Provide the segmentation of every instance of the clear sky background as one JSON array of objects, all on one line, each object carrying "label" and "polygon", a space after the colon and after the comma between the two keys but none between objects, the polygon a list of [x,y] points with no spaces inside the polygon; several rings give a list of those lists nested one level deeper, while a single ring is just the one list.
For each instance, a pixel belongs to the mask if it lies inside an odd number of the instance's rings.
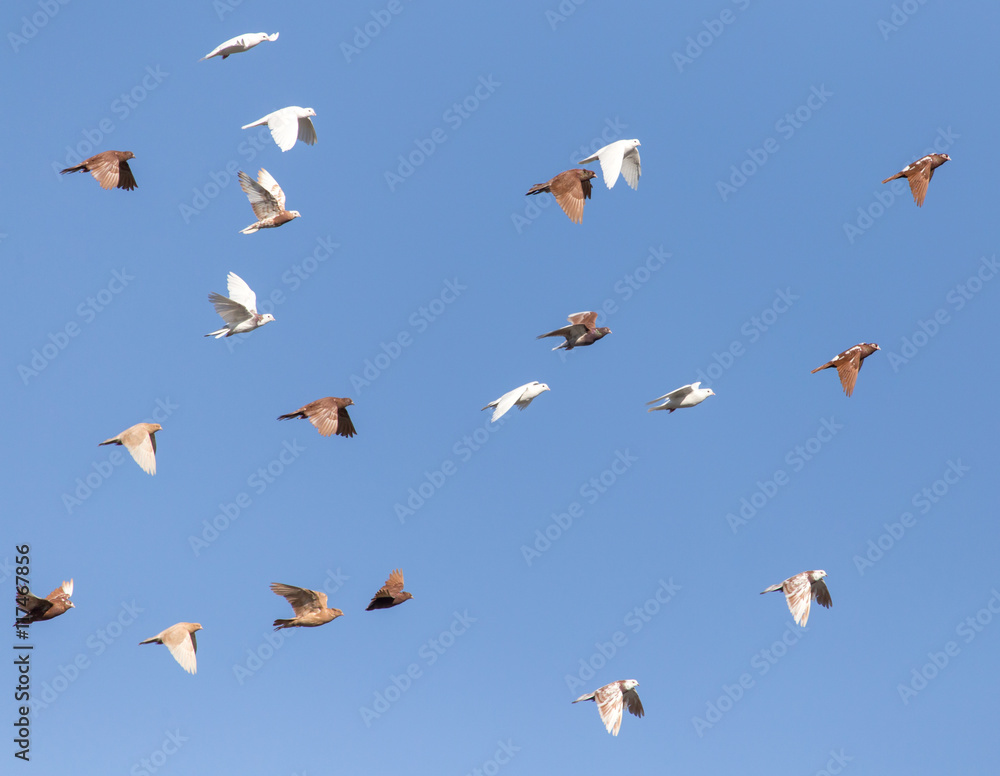
[{"label": "clear sky background", "polygon": [[[981,773],[996,769],[999,614],[996,405],[1000,274],[993,160],[997,135],[997,10],[993,2],[691,3],[212,3],[40,2],[6,4],[3,48],[6,211],[0,243],[5,281],[3,587],[12,598],[14,546],[29,543],[31,588],[41,596],[72,576],[77,609],[32,627],[32,773],[467,774],[610,773]],[[638,190],[596,182],[581,225],[572,225],[550,197],[523,194],[609,141],[638,137],[644,171]],[[221,323],[207,300],[235,270],[278,320],[244,338],[203,339]],[[234,171],[269,169],[303,217],[277,230],[238,234],[254,218]],[[267,586],[275,581],[327,591],[345,616],[324,627],[272,635],[271,622],[292,612]],[[826,569],[834,605],[795,627],[781,597],[758,592],[805,569]],[[626,717],[618,738],[606,734],[593,705],[569,702],[604,683],[637,678],[646,718]],[[352,396],[357,438],[322,438],[306,421],[275,422],[277,416],[323,396]],[[264,130],[239,127],[289,104],[315,108],[318,144],[281,152]],[[91,177],[56,172],[105,149],[132,150],[137,191],[103,191]],[[600,310],[612,336],[563,356],[535,338],[578,310]],[[161,422],[156,477],[101,441],[142,420]],[[179,620],[201,622],[197,676],[185,674],[163,647],[136,644]],[[932,149],[950,154],[918,209],[903,182],[879,182]],[[809,371],[857,342],[879,342],[848,400],[833,371]],[[647,414],[644,402],[699,378],[718,394],[692,410]],[[492,427],[481,406],[531,379],[552,389]],[[396,566],[416,599],[390,611],[364,612],[369,599]],[[228,37],[264,30],[281,38],[226,60],[197,61]],[[18,707],[8,689],[2,709],[9,735]]]}]

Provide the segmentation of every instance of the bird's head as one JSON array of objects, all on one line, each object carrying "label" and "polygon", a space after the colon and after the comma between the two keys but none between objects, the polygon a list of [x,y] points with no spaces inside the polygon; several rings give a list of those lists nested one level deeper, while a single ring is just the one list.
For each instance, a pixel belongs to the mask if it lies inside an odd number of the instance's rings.
[{"label": "bird's head", "polygon": [[344,406],[348,406],[355,405],[355,404],[352,399],[348,398],[343,401],[345,401]]},{"label": "bird's head", "polygon": [[152,423],[154,424],[149,424],[148,433],[151,435],[162,430],[162,426],[157,423]]},{"label": "bird's head", "polygon": [[612,332],[609,327],[600,327],[596,330],[603,336],[613,333]]},{"label": "bird's head", "polygon": [[259,325],[262,326],[267,323],[272,322],[276,320],[274,316],[270,314],[264,314],[261,318]]},{"label": "bird's head", "polygon": [[335,608],[330,608],[329,611],[333,614],[333,620],[344,615],[343,611],[339,609]]},{"label": "bird's head", "polygon": [[315,116],[317,115],[314,110],[315,109],[309,108],[305,108],[304,111],[304,116]]},{"label": "bird's head", "polygon": [[823,570],[815,570],[810,573],[810,581],[817,581],[827,576],[827,572]]},{"label": "bird's head", "polygon": [[203,630],[202,626],[198,623],[191,623],[190,629],[189,629],[192,634],[197,631]]},{"label": "bird's head", "polygon": [[291,211],[287,211],[288,214],[291,219],[302,217],[299,211],[295,210]]},{"label": "bird's head", "polygon": [[633,679],[625,680],[622,684],[623,691],[627,692],[639,686],[639,683]]},{"label": "bird's head", "polygon": [[596,173],[590,170],[582,169],[578,171],[578,173],[581,181],[588,181],[596,177]]},{"label": "bird's head", "polygon": [[539,386],[539,390],[540,392],[545,391],[549,391],[550,389],[548,385],[544,383],[540,383]]},{"label": "bird's head", "polygon": [[712,396],[716,395],[715,392],[711,389],[705,389],[706,393],[706,396]]},{"label": "bird's head", "polygon": [[414,597],[411,593],[404,591],[400,594],[400,603],[406,600],[414,599]]},{"label": "bird's head", "polygon": [[638,147],[641,145],[640,141],[637,139],[630,139],[629,144],[632,148]]}]

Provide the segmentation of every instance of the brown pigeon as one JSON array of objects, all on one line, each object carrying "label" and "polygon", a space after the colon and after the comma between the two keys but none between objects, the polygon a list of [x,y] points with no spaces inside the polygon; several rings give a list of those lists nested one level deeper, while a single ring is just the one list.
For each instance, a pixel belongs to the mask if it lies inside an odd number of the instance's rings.
[{"label": "brown pigeon", "polygon": [[356,430],[345,407],[355,404],[351,398],[327,397],[311,402],[292,413],[279,416],[277,420],[284,420],[296,418],[304,418],[309,420],[323,436],[329,436],[334,434],[349,438],[356,435]]},{"label": "brown pigeon", "polygon": [[79,165],[61,170],[61,174],[77,172],[89,172],[100,184],[103,189],[109,190],[116,187],[127,190],[133,190],[138,187],[127,161],[135,158],[133,152],[105,151],[89,158]]},{"label": "brown pigeon", "polygon": [[273,624],[275,631],[285,628],[296,627],[315,627],[323,625],[343,615],[342,610],[335,608],[327,608],[327,597],[326,593],[279,583],[272,583],[270,588],[275,594],[285,597],[293,609],[296,616],[290,619],[276,619]]},{"label": "brown pigeon", "polygon": [[302,215],[297,211],[289,211],[285,209],[285,194],[277,182],[265,169],[261,168],[258,173],[258,182],[242,171],[237,172],[241,187],[248,198],[258,221],[239,231],[244,234],[251,234],[262,228],[276,228]]},{"label": "brown pigeon", "polygon": [[394,607],[414,597],[411,593],[403,591],[404,582],[403,573],[399,568],[392,572],[382,588],[376,593],[367,607],[366,611]]},{"label": "brown pigeon", "polygon": [[140,642],[142,644],[156,643],[165,645],[175,659],[186,672],[196,674],[196,657],[197,645],[195,632],[203,629],[199,623],[178,622],[155,636]]},{"label": "brown pigeon", "polygon": [[162,430],[160,424],[152,423],[139,423],[127,429],[114,437],[99,443],[99,446],[112,444],[124,446],[144,471],[151,475],[155,475],[156,471],[156,444],[155,433]]},{"label": "brown pigeon", "polygon": [[892,176],[882,181],[883,184],[899,178],[906,177],[908,181],[914,200],[919,208],[923,204],[929,182],[933,176],[935,169],[951,159],[948,155],[935,153],[926,156],[908,165],[904,169]]},{"label": "brown pigeon", "polygon": [[572,222],[581,224],[585,198],[591,198],[592,186],[590,180],[597,176],[593,171],[585,169],[572,169],[560,173],[544,184],[536,184],[525,195],[531,195],[544,192],[551,192],[555,197],[557,202]]},{"label": "brown pigeon", "polygon": [[39,598],[28,591],[24,596],[17,596],[16,600],[17,606],[18,624],[29,624],[34,622],[52,619],[64,613],[70,608],[76,608],[70,599],[73,593],[73,579],[68,582],[64,581],[44,599]]},{"label": "brown pigeon", "polygon": [[609,733],[617,737],[622,721],[624,708],[626,704],[630,713],[640,718],[644,715],[644,710],[638,695],[635,690],[639,683],[635,679],[616,681],[604,686],[593,692],[581,696],[571,703],[589,700],[594,700],[597,704],[601,719]]},{"label": "brown pigeon", "polygon": [[537,339],[556,336],[564,337],[566,341],[556,346],[553,350],[562,349],[570,350],[576,347],[588,346],[599,340],[608,334],[612,333],[608,327],[596,327],[597,311],[573,313],[568,318],[571,325],[538,336]]},{"label": "brown pigeon", "polygon": [[860,343],[839,354],[823,365],[811,371],[813,373],[832,367],[836,368],[846,395],[850,397],[853,393],[858,373],[862,365],[863,360],[880,349],[879,345],[872,343]]},{"label": "brown pigeon", "polygon": [[802,572],[787,579],[783,582],[769,587],[760,594],[778,591],[785,592],[786,601],[796,623],[805,628],[808,621],[812,599],[816,600],[821,606],[828,608],[832,606],[832,600],[828,589],[823,579],[828,574],[821,569]]}]

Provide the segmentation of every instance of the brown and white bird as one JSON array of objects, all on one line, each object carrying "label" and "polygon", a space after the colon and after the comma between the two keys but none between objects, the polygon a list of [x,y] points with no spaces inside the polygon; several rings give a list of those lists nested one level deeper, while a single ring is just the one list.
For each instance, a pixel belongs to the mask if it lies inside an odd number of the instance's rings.
[{"label": "brown and white bird", "polygon": [[273,624],[275,631],[285,628],[296,627],[315,627],[323,625],[343,615],[342,610],[335,608],[327,608],[328,599],[326,593],[280,583],[271,583],[270,588],[275,594],[285,597],[293,609],[296,617],[288,619],[276,619]]},{"label": "brown and white bird", "polygon": [[378,590],[367,607],[366,611],[389,608],[399,605],[412,598],[412,594],[403,590],[404,580],[401,568],[392,571],[382,588]]},{"label": "brown and white bird", "polygon": [[101,442],[98,446],[111,444],[125,446],[133,458],[145,472],[151,475],[156,475],[156,444],[155,433],[163,429],[158,423],[140,423],[130,427],[114,437]]},{"label": "brown and white bird", "polygon": [[111,150],[97,154],[87,159],[81,164],[61,170],[61,174],[77,172],[89,172],[99,183],[103,189],[109,190],[117,187],[126,190],[133,190],[138,187],[127,161],[135,158],[133,153],[129,151],[124,152]]},{"label": "brown and white bird", "polygon": [[811,371],[813,373],[829,368],[836,368],[845,393],[848,397],[852,396],[857,378],[864,359],[880,349],[879,345],[872,343],[860,343],[837,355],[833,359]]},{"label": "brown and white bird", "polygon": [[195,632],[203,629],[199,623],[178,622],[155,636],[140,642],[139,645],[154,643],[162,644],[166,646],[174,658],[186,672],[196,674],[196,660],[197,644]]},{"label": "brown and white bird", "polygon": [[355,404],[351,398],[325,397],[307,404],[294,412],[280,416],[276,419],[283,420],[298,418],[308,419],[322,436],[338,435],[349,438],[357,433],[346,407]]},{"label": "brown and white bird", "polygon": [[630,713],[640,718],[644,715],[644,709],[635,688],[640,684],[632,679],[613,682],[600,688],[593,692],[581,696],[571,703],[576,703],[581,701],[592,700],[596,702],[601,719],[609,733],[617,737],[621,725],[624,709],[626,705]]},{"label": "brown and white bird", "polygon": [[599,340],[608,334],[612,333],[608,327],[596,327],[597,312],[592,311],[588,312],[581,312],[569,315],[568,319],[571,325],[540,335],[536,339],[558,336],[564,337],[566,341],[551,350],[563,349],[570,350],[576,347],[588,346]]},{"label": "brown and white bird", "polygon": [[23,596],[17,595],[16,600],[18,624],[25,624],[52,619],[75,607],[74,603],[70,600],[73,593],[73,579],[64,582],[43,599],[34,595],[29,591]]},{"label": "brown and white bird", "polygon": [[883,184],[899,178],[906,177],[908,181],[914,200],[919,208],[923,204],[927,189],[935,169],[951,159],[949,155],[934,153],[926,156],[908,165],[904,169],[892,176],[882,181]]},{"label": "brown and white bird", "polygon": [[533,186],[525,195],[531,195],[546,192],[552,193],[559,205],[573,223],[581,224],[585,198],[591,198],[592,188],[591,179],[597,176],[593,171],[585,169],[572,169],[560,173],[547,182]]},{"label": "brown and white bird", "polygon": [[812,599],[816,600],[821,606],[828,608],[832,606],[832,601],[829,591],[823,579],[828,574],[822,570],[812,570],[802,572],[764,590],[761,594],[772,592],[781,591],[785,593],[786,601],[796,623],[803,627],[807,626]]},{"label": "brown and white bird", "polygon": [[241,230],[242,234],[251,234],[263,228],[276,228],[302,215],[297,211],[289,211],[285,209],[286,198],[284,192],[275,180],[265,169],[261,168],[258,173],[258,182],[242,171],[237,172],[241,187],[247,196],[258,221]]}]

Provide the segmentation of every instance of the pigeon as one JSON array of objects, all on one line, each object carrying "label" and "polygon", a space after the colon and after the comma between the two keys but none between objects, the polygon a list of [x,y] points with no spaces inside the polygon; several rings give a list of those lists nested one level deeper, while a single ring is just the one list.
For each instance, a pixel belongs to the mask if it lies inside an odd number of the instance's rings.
[{"label": "pigeon", "polygon": [[556,346],[553,350],[563,349],[570,350],[576,347],[589,346],[612,332],[608,327],[596,328],[597,311],[573,313],[568,318],[571,325],[540,335],[535,339],[557,336],[564,337],[566,341]]},{"label": "pigeon", "polygon": [[265,169],[261,168],[258,173],[258,182],[242,171],[237,172],[241,187],[248,198],[258,221],[239,231],[244,234],[251,234],[262,228],[276,228],[302,215],[297,211],[289,211],[285,209],[285,194],[276,181]]},{"label": "pigeon", "polygon": [[584,169],[572,169],[560,173],[544,184],[536,184],[525,195],[531,195],[546,192],[552,193],[555,197],[557,202],[572,222],[579,224],[582,220],[584,204],[584,198],[591,198],[592,188],[590,180],[597,176],[593,171]]},{"label": "pigeon", "polygon": [[245,52],[265,41],[273,42],[278,39],[280,33],[269,34],[261,32],[262,33],[250,33],[241,35],[228,40],[214,49],[214,50],[199,61],[203,61],[213,57],[220,56],[223,60],[233,54]]},{"label": "pigeon", "polygon": [[16,596],[17,612],[17,624],[22,625],[52,619],[64,613],[70,608],[75,608],[74,604],[70,599],[73,593],[73,579],[68,582],[64,581],[43,600],[29,592]]},{"label": "pigeon", "polygon": [[390,608],[403,603],[414,597],[411,593],[403,591],[404,581],[401,569],[397,569],[392,571],[382,588],[378,590],[367,607],[365,611]]},{"label": "pigeon", "polygon": [[199,623],[178,622],[155,636],[138,643],[141,644],[158,643],[166,646],[174,658],[186,672],[196,674],[196,657],[197,645],[195,632],[203,629]]},{"label": "pigeon", "polygon": [[802,627],[806,627],[810,612],[811,600],[815,598],[821,606],[828,608],[832,606],[832,601],[829,591],[822,577],[828,576],[824,570],[813,570],[802,572],[764,590],[761,594],[778,591],[785,592],[786,601],[796,623]]},{"label": "pigeon", "polygon": [[666,409],[670,414],[677,409],[693,407],[701,403],[709,396],[716,395],[712,389],[700,388],[700,381],[679,388],[647,403],[652,404],[663,400],[661,405],[649,408],[648,412]]},{"label": "pigeon", "polygon": [[837,369],[843,389],[848,397],[852,396],[859,371],[865,358],[880,349],[879,345],[872,343],[860,343],[839,354],[823,365],[810,372],[815,373],[821,370],[833,367]]},{"label": "pigeon", "polygon": [[326,624],[343,615],[340,609],[327,607],[327,597],[326,593],[279,583],[272,583],[270,588],[275,594],[285,597],[293,609],[296,616],[290,619],[276,619],[273,624],[275,631],[285,628],[296,627],[316,627]]},{"label": "pigeon", "polygon": [[914,200],[918,207],[922,207],[926,194],[927,188],[936,168],[950,160],[950,155],[934,153],[923,157],[908,165],[904,169],[892,176],[882,181],[883,184],[902,177],[906,177],[908,181]]},{"label": "pigeon", "polygon": [[152,423],[139,423],[130,427],[114,437],[101,442],[99,446],[112,444],[125,446],[135,461],[147,474],[155,475],[156,471],[156,444],[155,433],[163,429],[160,424]]},{"label": "pigeon", "polygon": [[99,183],[103,189],[109,190],[117,187],[126,190],[133,190],[138,187],[127,161],[135,158],[133,153],[129,151],[124,152],[111,150],[97,154],[87,159],[81,164],[61,170],[60,174],[79,172],[89,172]]},{"label": "pigeon", "polygon": [[578,163],[582,165],[596,161],[600,161],[605,183],[608,189],[613,188],[618,178],[620,172],[630,187],[636,190],[641,172],[640,156],[637,148],[641,145],[638,139],[616,141],[598,150],[594,154]]},{"label": "pigeon", "polygon": [[615,736],[619,733],[625,704],[630,713],[640,718],[644,715],[644,710],[640,699],[635,689],[639,684],[636,680],[629,679],[613,682],[600,688],[593,692],[581,696],[571,703],[588,700],[592,700],[596,702],[601,719],[609,733]]},{"label": "pigeon", "polygon": [[345,407],[355,404],[351,398],[326,397],[309,403],[292,413],[279,416],[277,420],[284,420],[296,418],[304,418],[309,420],[316,428],[322,436],[329,436],[334,434],[349,438],[357,434],[356,430]]},{"label": "pigeon", "polygon": [[275,142],[283,152],[292,148],[295,144],[297,139],[309,145],[314,145],[317,141],[315,129],[309,117],[317,115],[312,108],[303,108],[296,106],[290,106],[271,113],[256,121],[243,126],[242,130],[256,126],[267,124]]},{"label": "pigeon", "polygon": [[256,309],[256,296],[244,280],[231,271],[227,278],[229,298],[214,292],[210,293],[208,298],[227,325],[203,336],[220,338],[248,332],[275,320],[274,315],[258,313]]},{"label": "pigeon", "polygon": [[508,392],[481,409],[496,408],[490,422],[495,422],[516,405],[520,410],[524,410],[531,402],[535,398],[543,392],[551,390],[546,384],[533,381]]}]

